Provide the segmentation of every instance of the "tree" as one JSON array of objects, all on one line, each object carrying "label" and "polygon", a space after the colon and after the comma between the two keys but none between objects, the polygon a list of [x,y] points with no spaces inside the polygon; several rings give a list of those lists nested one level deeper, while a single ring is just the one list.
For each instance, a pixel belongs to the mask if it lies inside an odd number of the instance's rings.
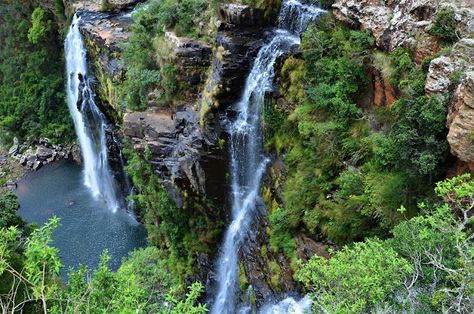
[{"label": "tree", "polygon": [[[424,214],[403,222],[393,228],[393,237],[384,241],[374,239],[348,246],[333,254],[330,260],[315,256],[296,273],[296,278],[312,291],[315,313],[358,313],[389,312],[429,313],[433,312],[452,313],[472,313],[474,309],[474,234],[473,230],[474,192],[474,181],[469,174],[449,179],[437,184],[435,191],[441,199],[439,203],[430,205],[422,204],[418,205]],[[406,209],[402,207],[398,210],[403,214]]]},{"label": "tree", "polygon": [[28,32],[28,39],[31,43],[35,44],[41,41],[44,36],[46,32],[46,26],[44,23],[45,12],[42,8],[38,7],[33,11],[32,15],[31,20],[32,25]]},{"label": "tree", "polygon": [[397,252],[380,240],[368,240],[365,242],[357,243],[352,247],[345,247],[340,251],[336,252],[329,260],[319,256],[314,257],[296,273],[296,279],[312,289],[312,296],[314,300],[313,310],[317,313],[366,313],[401,287],[403,281],[412,271],[412,267],[407,260],[398,256]]}]

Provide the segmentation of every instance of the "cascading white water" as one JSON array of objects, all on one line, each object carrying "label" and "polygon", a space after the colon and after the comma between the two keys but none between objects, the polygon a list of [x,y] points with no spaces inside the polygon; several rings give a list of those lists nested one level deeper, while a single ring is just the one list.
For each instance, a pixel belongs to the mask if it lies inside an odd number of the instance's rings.
[{"label": "cascading white water", "polygon": [[[271,90],[275,73],[274,69],[275,61],[292,47],[300,44],[300,33],[307,27],[308,23],[316,18],[320,13],[325,11],[311,5],[306,5],[294,0],[288,0],[283,3],[279,18],[279,29],[275,31],[271,41],[260,49],[252,69],[247,80],[243,94],[236,106],[239,115],[230,128],[230,147],[232,188],[232,221],[226,232],[218,263],[217,275],[218,289],[211,312],[215,314],[226,313],[235,313],[235,298],[237,287],[239,269],[238,264],[238,254],[247,237],[252,231],[251,226],[256,213],[256,205],[259,200],[260,183],[269,159],[264,156],[262,145],[263,141],[261,123],[260,119],[266,92]],[[294,300],[277,305],[268,307],[270,314],[276,309],[299,304]]]},{"label": "cascading white water", "polygon": [[95,196],[103,198],[109,208],[114,211],[123,205],[117,186],[109,166],[106,133],[109,127],[103,114],[97,106],[94,99],[95,95],[90,86],[90,81],[87,74],[87,65],[86,56],[87,54],[79,27],[80,16],[75,15],[65,41],[66,65],[68,78],[67,83],[68,107],[74,122],[76,133],[79,140],[84,166],[84,183],[92,192]]}]

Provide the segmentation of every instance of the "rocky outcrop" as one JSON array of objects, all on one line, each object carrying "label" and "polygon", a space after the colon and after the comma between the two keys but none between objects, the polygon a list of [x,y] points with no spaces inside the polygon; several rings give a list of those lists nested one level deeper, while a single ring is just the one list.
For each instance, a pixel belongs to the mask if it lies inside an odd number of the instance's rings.
[{"label": "rocky outcrop", "polygon": [[173,32],[165,32],[165,38],[172,46],[173,57],[178,68],[178,80],[180,83],[180,89],[186,94],[182,96],[192,101],[196,99],[202,85],[206,78],[207,71],[211,63],[212,48],[208,45],[200,41],[190,38],[176,36]]},{"label": "rocky outcrop", "polygon": [[201,124],[203,125],[206,120],[208,124],[219,120],[219,109],[221,113],[237,100],[245,83],[245,78],[250,70],[251,64],[263,42],[265,35],[265,28],[258,25],[262,25],[254,19],[264,13],[261,10],[240,5],[221,5],[220,10],[221,20],[216,38],[216,46],[212,60],[212,68],[204,87],[199,105],[200,105]]},{"label": "rocky outcrop", "polygon": [[152,108],[144,112],[130,112],[124,115],[124,135],[131,140],[134,148],[138,153],[143,154],[148,149],[152,156],[150,161],[171,190],[170,195],[179,206],[183,204],[182,193],[175,188],[185,189],[190,187],[192,192],[218,198],[223,195],[214,188],[220,183],[219,189],[223,189],[222,183],[225,182],[225,171],[227,164],[223,157],[222,151],[204,136],[198,125],[198,118],[196,113],[192,108],[185,106],[179,106],[175,111]]},{"label": "rocky outcrop", "polygon": [[127,41],[129,37],[129,27],[132,21],[130,16],[125,13],[113,14],[99,13],[81,10],[77,14],[81,17],[79,26],[84,38],[88,53],[88,60],[92,61],[91,66],[93,74],[96,79],[93,82],[93,88],[98,96],[98,104],[103,112],[107,115],[110,120],[116,123],[120,121],[122,116],[122,110],[117,88],[124,80],[126,71],[122,58],[121,45]]},{"label": "rocky outcrop", "polygon": [[436,12],[442,8],[449,8],[453,10],[459,23],[457,30],[460,38],[469,36],[474,30],[474,25],[472,21],[474,17],[474,10],[470,1],[458,1],[450,0],[446,1],[428,0],[336,0],[333,6],[333,12],[338,19],[370,32],[376,40],[377,46],[385,51],[389,51],[401,46],[413,48],[419,61],[439,50],[439,45],[435,37],[429,33],[436,16]]},{"label": "rocky outcrop", "polygon": [[108,11],[121,11],[125,9],[130,8],[136,5],[137,3],[144,2],[144,0],[105,0],[107,1],[101,0],[73,0],[71,1],[63,0],[71,12],[75,12],[79,10],[85,10],[93,12]]},{"label": "rocky outcrop", "polygon": [[474,72],[470,71],[455,92],[453,98],[453,107],[448,118],[449,127],[449,131],[447,139],[450,145],[452,154],[458,157],[462,161],[466,162],[471,170],[474,171]]},{"label": "rocky outcrop", "polygon": [[426,94],[439,97],[443,97],[456,88],[464,74],[468,71],[474,70],[474,39],[468,38],[462,39],[453,46],[449,54],[441,56],[431,61],[425,85]]},{"label": "rocky outcrop", "polygon": [[9,151],[9,156],[14,159],[20,164],[28,169],[35,171],[39,169],[43,166],[52,162],[64,159],[72,159],[80,163],[80,155],[77,146],[73,145],[66,146],[62,144],[52,144],[48,138],[40,138],[37,144],[29,147],[25,144],[19,144],[17,139]]},{"label": "rocky outcrop", "polygon": [[263,10],[245,5],[237,4],[222,4],[219,9],[219,13],[221,17],[222,22],[232,26],[242,28],[260,26],[264,26],[265,24],[264,12]]}]

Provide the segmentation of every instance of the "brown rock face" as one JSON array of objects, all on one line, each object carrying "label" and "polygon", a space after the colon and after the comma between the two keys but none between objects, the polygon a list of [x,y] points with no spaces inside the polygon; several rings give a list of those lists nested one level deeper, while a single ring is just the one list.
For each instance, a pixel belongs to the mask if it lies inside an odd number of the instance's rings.
[{"label": "brown rock face", "polygon": [[373,74],[374,96],[373,104],[377,106],[385,107],[389,107],[395,102],[396,98],[396,93],[392,86],[390,85],[388,81],[381,72],[375,69]]},{"label": "brown rock face", "polygon": [[325,245],[321,243],[317,242],[310,238],[304,235],[300,235],[296,238],[297,248],[298,246],[297,254],[298,258],[307,261],[315,255],[321,256],[326,258],[330,257],[327,249]]},{"label": "brown rock face", "polygon": [[219,11],[221,18],[224,23],[231,24],[237,27],[242,27],[263,26],[265,22],[263,10],[247,6],[248,5],[230,4],[225,4],[220,6]]},{"label": "brown rock face", "polygon": [[338,19],[370,32],[375,37],[378,47],[386,51],[390,51],[401,46],[415,48],[417,61],[421,61],[425,57],[434,53],[440,49],[435,38],[429,34],[431,28],[435,19],[437,10],[441,8],[448,7],[455,11],[456,17],[460,22],[457,31],[461,37],[467,37],[474,30],[474,26],[471,22],[474,16],[474,10],[471,4],[461,1],[449,0],[443,1],[428,0],[336,0],[333,6],[333,12]]},{"label": "brown rock face", "polygon": [[447,138],[450,145],[452,154],[456,156],[461,160],[469,164],[474,164],[474,72],[468,72],[465,78],[456,91],[453,98],[453,107],[449,119],[451,121]]}]

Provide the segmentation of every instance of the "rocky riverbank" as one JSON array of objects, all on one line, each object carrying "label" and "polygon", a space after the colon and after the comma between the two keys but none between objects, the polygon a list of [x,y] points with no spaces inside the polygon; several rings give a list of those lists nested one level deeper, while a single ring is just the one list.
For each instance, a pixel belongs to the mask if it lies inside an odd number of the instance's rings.
[{"label": "rocky riverbank", "polygon": [[14,143],[8,151],[0,149],[0,189],[6,189],[10,190],[16,188],[16,182],[27,173],[31,171],[37,171],[43,166],[53,162],[66,159],[73,160],[78,163],[81,163],[81,157],[79,147],[75,144],[53,144],[48,138],[41,138],[31,144],[21,143],[15,138]]}]

